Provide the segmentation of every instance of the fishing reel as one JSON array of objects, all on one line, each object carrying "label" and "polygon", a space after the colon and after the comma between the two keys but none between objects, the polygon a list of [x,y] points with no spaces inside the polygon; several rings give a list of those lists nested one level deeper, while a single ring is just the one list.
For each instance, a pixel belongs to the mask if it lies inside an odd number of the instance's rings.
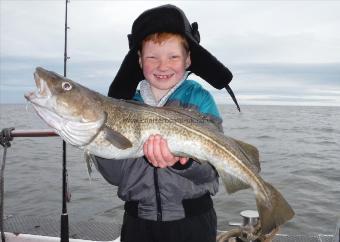
[{"label": "fishing reel", "polygon": [[221,233],[217,237],[217,242],[270,242],[276,233],[278,229],[273,230],[270,234],[266,235],[262,234],[260,221],[258,212],[254,210],[245,210],[240,213],[240,215],[243,219],[242,223],[232,222],[229,223],[230,226],[236,226],[237,228]]}]

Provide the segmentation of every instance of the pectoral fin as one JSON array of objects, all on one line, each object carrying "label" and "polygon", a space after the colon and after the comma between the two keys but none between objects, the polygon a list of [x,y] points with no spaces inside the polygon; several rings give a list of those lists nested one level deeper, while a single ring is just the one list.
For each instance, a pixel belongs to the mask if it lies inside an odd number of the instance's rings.
[{"label": "pectoral fin", "polygon": [[229,194],[233,193],[237,191],[249,188],[250,186],[238,178],[222,170],[218,170],[218,172],[222,180],[225,187],[225,188]]},{"label": "pectoral fin", "polygon": [[107,140],[113,144],[116,147],[123,150],[132,147],[132,144],[130,140],[120,133],[111,129],[107,127],[104,127],[103,131],[106,139]]},{"label": "pectoral fin", "polygon": [[92,164],[95,162],[93,162],[91,154],[90,155],[89,151],[85,151],[84,154],[85,161],[86,165],[89,178],[91,184],[92,176]]}]

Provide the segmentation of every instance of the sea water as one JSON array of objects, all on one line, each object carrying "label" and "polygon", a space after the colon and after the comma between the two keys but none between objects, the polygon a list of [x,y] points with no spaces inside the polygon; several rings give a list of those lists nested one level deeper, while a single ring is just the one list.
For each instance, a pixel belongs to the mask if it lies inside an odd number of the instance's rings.
[{"label": "sea water", "polygon": [[[225,105],[219,107],[224,120],[223,127],[226,135],[245,141],[256,146],[260,150],[261,176],[279,190],[290,204],[296,213],[295,217],[281,228],[280,233],[295,234],[333,234],[340,214],[340,107],[267,106],[242,106],[242,112],[238,113],[233,106]],[[8,148],[5,175],[5,216],[47,216],[59,218],[62,206],[62,140],[58,137],[46,138],[15,138],[12,142],[12,147]],[[70,221],[92,221],[121,223],[123,211],[123,203],[116,195],[117,189],[106,182],[95,169],[90,182],[82,151],[67,145],[67,162],[69,190],[71,194],[71,201],[68,205],[68,212]],[[218,218],[218,226],[220,230],[229,229],[228,223],[241,221],[239,214],[242,210],[256,209],[254,194],[250,189],[228,195],[221,184],[219,193],[213,198]],[[7,127],[14,127],[18,129],[29,129],[48,128],[34,112],[32,107],[19,104],[1,104],[0,109],[0,129]]]}]

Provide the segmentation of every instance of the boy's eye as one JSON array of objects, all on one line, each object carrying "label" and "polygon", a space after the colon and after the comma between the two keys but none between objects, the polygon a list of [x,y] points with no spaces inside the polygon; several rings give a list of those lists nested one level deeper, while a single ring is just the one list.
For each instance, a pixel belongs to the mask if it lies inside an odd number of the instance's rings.
[{"label": "boy's eye", "polygon": [[174,55],[169,58],[173,59],[178,59],[180,57],[178,55]]}]

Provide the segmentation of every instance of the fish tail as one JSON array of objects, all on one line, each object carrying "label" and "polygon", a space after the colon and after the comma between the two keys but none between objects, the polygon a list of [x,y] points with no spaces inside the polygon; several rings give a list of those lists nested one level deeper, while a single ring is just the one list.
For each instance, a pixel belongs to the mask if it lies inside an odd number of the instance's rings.
[{"label": "fish tail", "polygon": [[[278,227],[283,224],[294,216],[294,212],[288,203],[283,197],[280,192],[268,183],[264,182],[265,187],[267,195],[262,197],[260,193],[256,196],[256,200],[257,208],[259,213],[262,232],[264,234],[268,234],[274,229]],[[265,196],[268,199],[264,199]]]}]

